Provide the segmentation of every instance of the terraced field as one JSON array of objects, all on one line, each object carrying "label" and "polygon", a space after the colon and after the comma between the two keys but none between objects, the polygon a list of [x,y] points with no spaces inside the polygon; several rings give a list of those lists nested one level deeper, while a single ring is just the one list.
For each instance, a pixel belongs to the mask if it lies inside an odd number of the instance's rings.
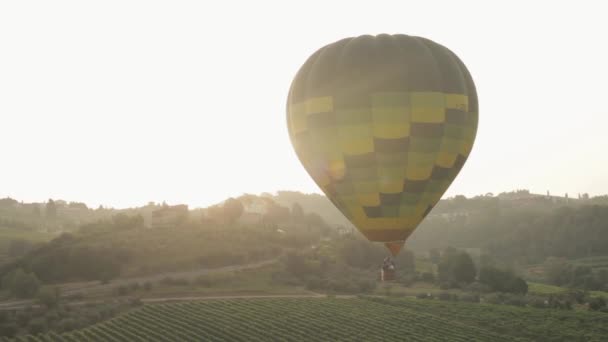
[{"label": "terraced field", "polygon": [[18,337],[18,341],[270,341],[454,341],[605,341],[608,336],[608,314],[589,312],[574,312],[515,307],[510,306],[410,299],[375,298],[288,298],[209,300],[205,301],[144,306],[110,320],[85,329],[59,335],[54,333],[43,335]]}]

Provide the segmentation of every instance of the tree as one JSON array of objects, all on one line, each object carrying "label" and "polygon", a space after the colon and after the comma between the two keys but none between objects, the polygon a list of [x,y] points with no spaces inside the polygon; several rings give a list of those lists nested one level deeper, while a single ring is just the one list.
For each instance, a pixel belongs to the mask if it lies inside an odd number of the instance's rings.
[{"label": "tree", "polygon": [[232,223],[236,221],[242,214],[244,210],[243,204],[238,200],[233,198],[229,198],[223,205],[223,214],[224,218],[227,223]]},{"label": "tree", "polygon": [[526,294],[528,290],[528,285],[523,279],[516,276],[512,271],[499,269],[491,266],[485,266],[480,269],[479,282],[488,286],[492,291],[522,294]]},{"label": "tree", "polygon": [[11,257],[18,257],[23,255],[29,251],[32,247],[32,243],[26,240],[22,239],[15,239],[17,240],[12,240],[9,242],[8,251],[8,255]]},{"label": "tree", "polygon": [[547,279],[550,283],[560,286],[570,283],[572,271],[572,266],[568,263],[566,259],[562,258],[548,258],[544,264],[544,268]]},{"label": "tree", "polygon": [[519,277],[514,277],[508,284],[510,292],[523,295],[527,293],[528,291],[528,285],[525,280]]},{"label": "tree", "polygon": [[468,284],[474,281],[476,276],[476,270],[475,265],[472,259],[469,254],[465,252],[460,252],[457,256],[454,261],[452,268],[452,276],[455,281],[459,283],[463,283]]},{"label": "tree", "polygon": [[476,272],[475,265],[469,254],[463,251],[459,251],[449,246],[444,252],[438,265],[438,276],[440,280],[445,283],[460,283],[469,284],[475,280]]},{"label": "tree", "polygon": [[37,301],[41,304],[45,306],[49,309],[54,308],[58,305],[60,297],[60,291],[58,287],[52,288],[44,288],[40,290],[37,296]]},{"label": "tree", "polygon": [[267,211],[265,215],[264,214],[264,219],[269,222],[274,223],[285,222],[289,220],[290,215],[290,211],[288,207],[284,207],[279,205],[274,202],[269,202],[267,207]]},{"label": "tree", "polygon": [[408,250],[402,250],[395,259],[395,262],[398,268],[400,273],[409,274],[413,274],[415,271],[415,257],[414,253]]},{"label": "tree", "polygon": [[55,203],[56,202],[51,199],[50,198],[46,205],[45,210],[46,218],[49,219],[55,219],[57,216],[57,207]]},{"label": "tree", "polygon": [[441,255],[440,250],[436,248],[433,248],[429,250],[429,257],[430,261],[434,264],[438,264],[439,263],[441,259]]},{"label": "tree", "polygon": [[291,214],[292,218],[296,221],[302,221],[304,217],[304,211],[302,207],[299,203],[295,202],[294,202],[291,209]]},{"label": "tree", "polygon": [[40,283],[37,277],[33,272],[29,273],[24,272],[20,267],[14,271],[3,278],[3,286],[7,289],[14,295],[18,298],[31,298],[35,296],[38,292],[39,287]]},{"label": "tree", "polygon": [[596,297],[589,301],[589,309],[595,311],[599,310],[605,307],[606,307],[606,300],[602,297]]},{"label": "tree", "polygon": [[115,229],[120,231],[134,229],[143,228],[144,224],[144,218],[140,215],[129,216],[129,215],[122,213],[118,213],[112,217],[113,224]]},{"label": "tree", "polygon": [[37,204],[33,204],[32,210],[32,214],[35,218],[39,218],[43,215],[41,215],[41,210],[39,205]]}]

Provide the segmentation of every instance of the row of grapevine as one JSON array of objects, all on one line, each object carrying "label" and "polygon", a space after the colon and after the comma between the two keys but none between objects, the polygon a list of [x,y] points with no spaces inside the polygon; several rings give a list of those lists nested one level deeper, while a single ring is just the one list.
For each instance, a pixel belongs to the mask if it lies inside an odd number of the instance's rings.
[{"label": "row of grapevine", "polygon": [[[315,340],[332,341],[351,341],[374,340],[397,341],[522,341],[544,339],[551,336],[546,322],[563,322],[562,330],[566,329],[561,336],[586,336],[585,341],[592,341],[608,329],[608,316],[585,316],[580,313],[524,308],[516,308],[503,305],[489,305],[422,300],[373,298],[332,299],[296,298],[212,300],[206,301],[144,306],[105,322],[80,330],[60,335],[51,333],[46,335],[20,337],[14,341],[116,341],[266,341],[270,340],[291,341]],[[580,327],[595,326],[591,332],[581,332]]]}]

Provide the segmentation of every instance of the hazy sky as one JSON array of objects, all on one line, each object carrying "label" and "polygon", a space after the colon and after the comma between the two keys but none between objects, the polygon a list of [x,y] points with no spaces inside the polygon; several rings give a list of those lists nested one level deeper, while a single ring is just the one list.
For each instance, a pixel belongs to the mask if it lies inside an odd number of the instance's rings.
[{"label": "hazy sky", "polygon": [[450,48],[466,63],[477,85],[481,119],[476,142],[468,162],[445,195],[472,195],[526,188],[534,192],[607,194],[608,188],[608,56],[606,9],[605,1],[475,1],[208,1],[20,1],[0,1],[0,197],[8,196],[25,201],[44,201],[50,197],[120,207],[141,205],[151,201],[207,206],[231,196],[288,189],[309,192],[320,192],[296,158],[286,131],[285,106],[290,81],[304,61],[317,49],[340,38],[362,34],[397,33],[424,36]]}]

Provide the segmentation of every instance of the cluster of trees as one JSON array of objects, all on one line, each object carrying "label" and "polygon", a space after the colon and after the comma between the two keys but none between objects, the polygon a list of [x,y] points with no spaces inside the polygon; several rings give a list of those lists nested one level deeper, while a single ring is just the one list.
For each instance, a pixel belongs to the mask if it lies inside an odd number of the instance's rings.
[{"label": "cluster of trees", "polygon": [[585,265],[575,265],[562,258],[557,258],[553,257],[547,259],[543,265],[546,280],[555,285],[582,289],[587,290],[595,290],[608,291],[608,269],[602,269],[594,270],[590,267]]},{"label": "cluster of trees", "polygon": [[25,254],[30,251],[34,248],[34,244],[28,240],[22,239],[14,239],[9,242],[7,250],[7,255],[12,258],[19,257]]},{"label": "cluster of trees", "polygon": [[376,287],[376,283],[374,279],[370,279],[369,274],[352,268],[340,261],[328,257],[315,254],[299,252],[293,252],[287,254],[283,263],[284,269],[274,274],[273,279],[276,283],[292,285],[305,285],[309,290],[318,291],[324,291],[340,293],[367,293],[373,291]]},{"label": "cluster of trees", "polygon": [[73,280],[103,280],[112,278],[119,274],[121,267],[129,257],[128,252],[119,248],[108,246],[98,246],[78,245],[79,239],[71,234],[66,233],[27,254],[21,258],[0,268],[0,274],[12,274],[21,269],[33,274],[44,283],[61,282]]},{"label": "cluster of trees", "polygon": [[474,261],[468,253],[448,246],[442,253],[437,268],[438,272],[437,277],[441,288],[447,289],[456,287],[472,289],[481,292],[499,292],[521,294],[526,294],[528,290],[527,283],[521,278],[515,275],[513,271],[499,268],[492,265],[481,265],[478,271]]},{"label": "cluster of trees", "polygon": [[556,204],[545,198],[538,198],[526,200],[504,200],[499,197],[483,196],[471,199],[459,196],[453,199],[441,202],[410,237],[409,244],[416,250],[422,252],[435,248],[444,248],[448,246],[463,248],[480,248],[495,259],[521,264],[534,264],[543,262],[548,257],[578,258],[591,256],[608,255],[608,210],[608,206],[581,204],[565,206]]},{"label": "cluster of trees", "polygon": [[16,269],[5,274],[2,278],[2,288],[8,291],[17,298],[32,298],[39,293],[38,292],[40,285],[40,281],[34,272],[26,272],[21,268],[16,268]]},{"label": "cluster of trees", "polygon": [[203,218],[203,222],[208,222],[229,224],[233,224],[243,216],[245,212],[245,205],[254,202],[258,204],[263,203],[263,209],[258,222],[269,224],[291,223],[308,225],[309,226],[316,226],[327,230],[328,226],[324,219],[318,214],[314,212],[306,212],[297,201],[288,206],[281,205],[270,197],[266,196],[261,197],[247,194],[237,198],[229,198],[222,204],[212,206],[206,209]]}]

